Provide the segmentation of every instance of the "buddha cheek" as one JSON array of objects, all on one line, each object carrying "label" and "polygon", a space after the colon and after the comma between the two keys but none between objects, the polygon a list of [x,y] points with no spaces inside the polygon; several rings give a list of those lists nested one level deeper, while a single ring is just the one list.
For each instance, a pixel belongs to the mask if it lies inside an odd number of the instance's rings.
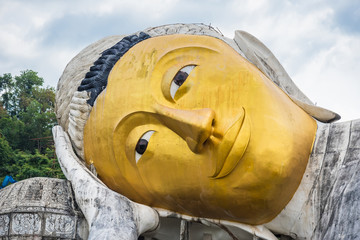
[{"label": "buddha cheek", "polygon": [[192,199],[196,197],[201,189],[201,186],[206,185],[213,166],[206,151],[201,154],[196,154],[191,151],[184,140],[170,130],[161,134],[154,135],[149,143],[149,149],[152,154],[144,154],[142,159],[138,163],[139,172],[145,185],[156,195],[160,195],[164,197],[169,196],[177,198],[177,197],[188,196]]}]

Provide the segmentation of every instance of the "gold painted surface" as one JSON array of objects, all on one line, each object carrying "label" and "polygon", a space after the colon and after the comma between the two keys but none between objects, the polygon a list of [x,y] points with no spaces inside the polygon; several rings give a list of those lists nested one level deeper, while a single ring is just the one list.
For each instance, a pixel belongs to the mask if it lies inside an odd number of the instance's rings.
[{"label": "gold painted surface", "polygon": [[[87,163],[93,162],[101,179],[112,189],[137,202],[190,215],[210,218],[231,220],[251,224],[260,224],[271,220],[284,208],[298,187],[307,164],[316,132],[316,122],[294,103],[289,97],[252,65],[221,40],[205,36],[173,35],[148,39],[131,48],[115,65],[109,76],[107,88],[100,94],[92,110],[84,131],[85,156]],[[195,65],[184,83],[177,91],[173,99],[170,92],[173,79],[178,71],[187,65]],[[147,132],[155,131],[151,136],[145,153],[136,161],[135,147],[139,139]]]}]

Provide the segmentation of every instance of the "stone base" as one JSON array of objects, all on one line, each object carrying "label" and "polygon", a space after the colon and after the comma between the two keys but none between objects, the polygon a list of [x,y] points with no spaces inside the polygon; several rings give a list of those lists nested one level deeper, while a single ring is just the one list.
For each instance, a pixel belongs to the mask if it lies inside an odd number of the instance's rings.
[{"label": "stone base", "polygon": [[66,180],[47,178],[32,178],[18,182],[0,190],[0,239],[87,239],[88,229],[87,222],[78,208],[74,200],[70,183]]}]

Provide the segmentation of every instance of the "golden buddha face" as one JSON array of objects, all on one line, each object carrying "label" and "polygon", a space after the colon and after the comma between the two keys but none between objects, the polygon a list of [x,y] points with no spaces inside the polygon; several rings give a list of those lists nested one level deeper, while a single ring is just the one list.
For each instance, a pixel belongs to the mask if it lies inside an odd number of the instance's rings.
[{"label": "golden buddha face", "polygon": [[85,157],[88,164],[94,163],[99,176],[110,188],[140,203],[194,216],[230,220],[252,224],[259,224],[269,221],[281,211],[291,198],[299,185],[310,155],[316,131],[316,122],[300,108],[281,90],[261,72],[224,42],[213,37],[184,35],[171,35],[151,38],[143,41],[131,48],[116,64],[109,75],[107,87],[98,97],[87,122],[84,133]]}]

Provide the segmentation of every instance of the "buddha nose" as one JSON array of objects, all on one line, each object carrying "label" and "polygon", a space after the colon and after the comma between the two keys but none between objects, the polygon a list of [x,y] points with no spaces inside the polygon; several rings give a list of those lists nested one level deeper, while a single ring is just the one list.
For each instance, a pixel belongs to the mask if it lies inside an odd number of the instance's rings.
[{"label": "buddha nose", "polygon": [[170,108],[159,104],[155,106],[155,110],[159,115],[161,120],[165,125],[176,133],[185,140],[188,146],[193,153],[198,153],[202,150],[204,142],[208,139],[211,134],[212,130],[212,124],[215,116],[215,112],[211,109],[207,108],[192,110],[185,110]]}]

